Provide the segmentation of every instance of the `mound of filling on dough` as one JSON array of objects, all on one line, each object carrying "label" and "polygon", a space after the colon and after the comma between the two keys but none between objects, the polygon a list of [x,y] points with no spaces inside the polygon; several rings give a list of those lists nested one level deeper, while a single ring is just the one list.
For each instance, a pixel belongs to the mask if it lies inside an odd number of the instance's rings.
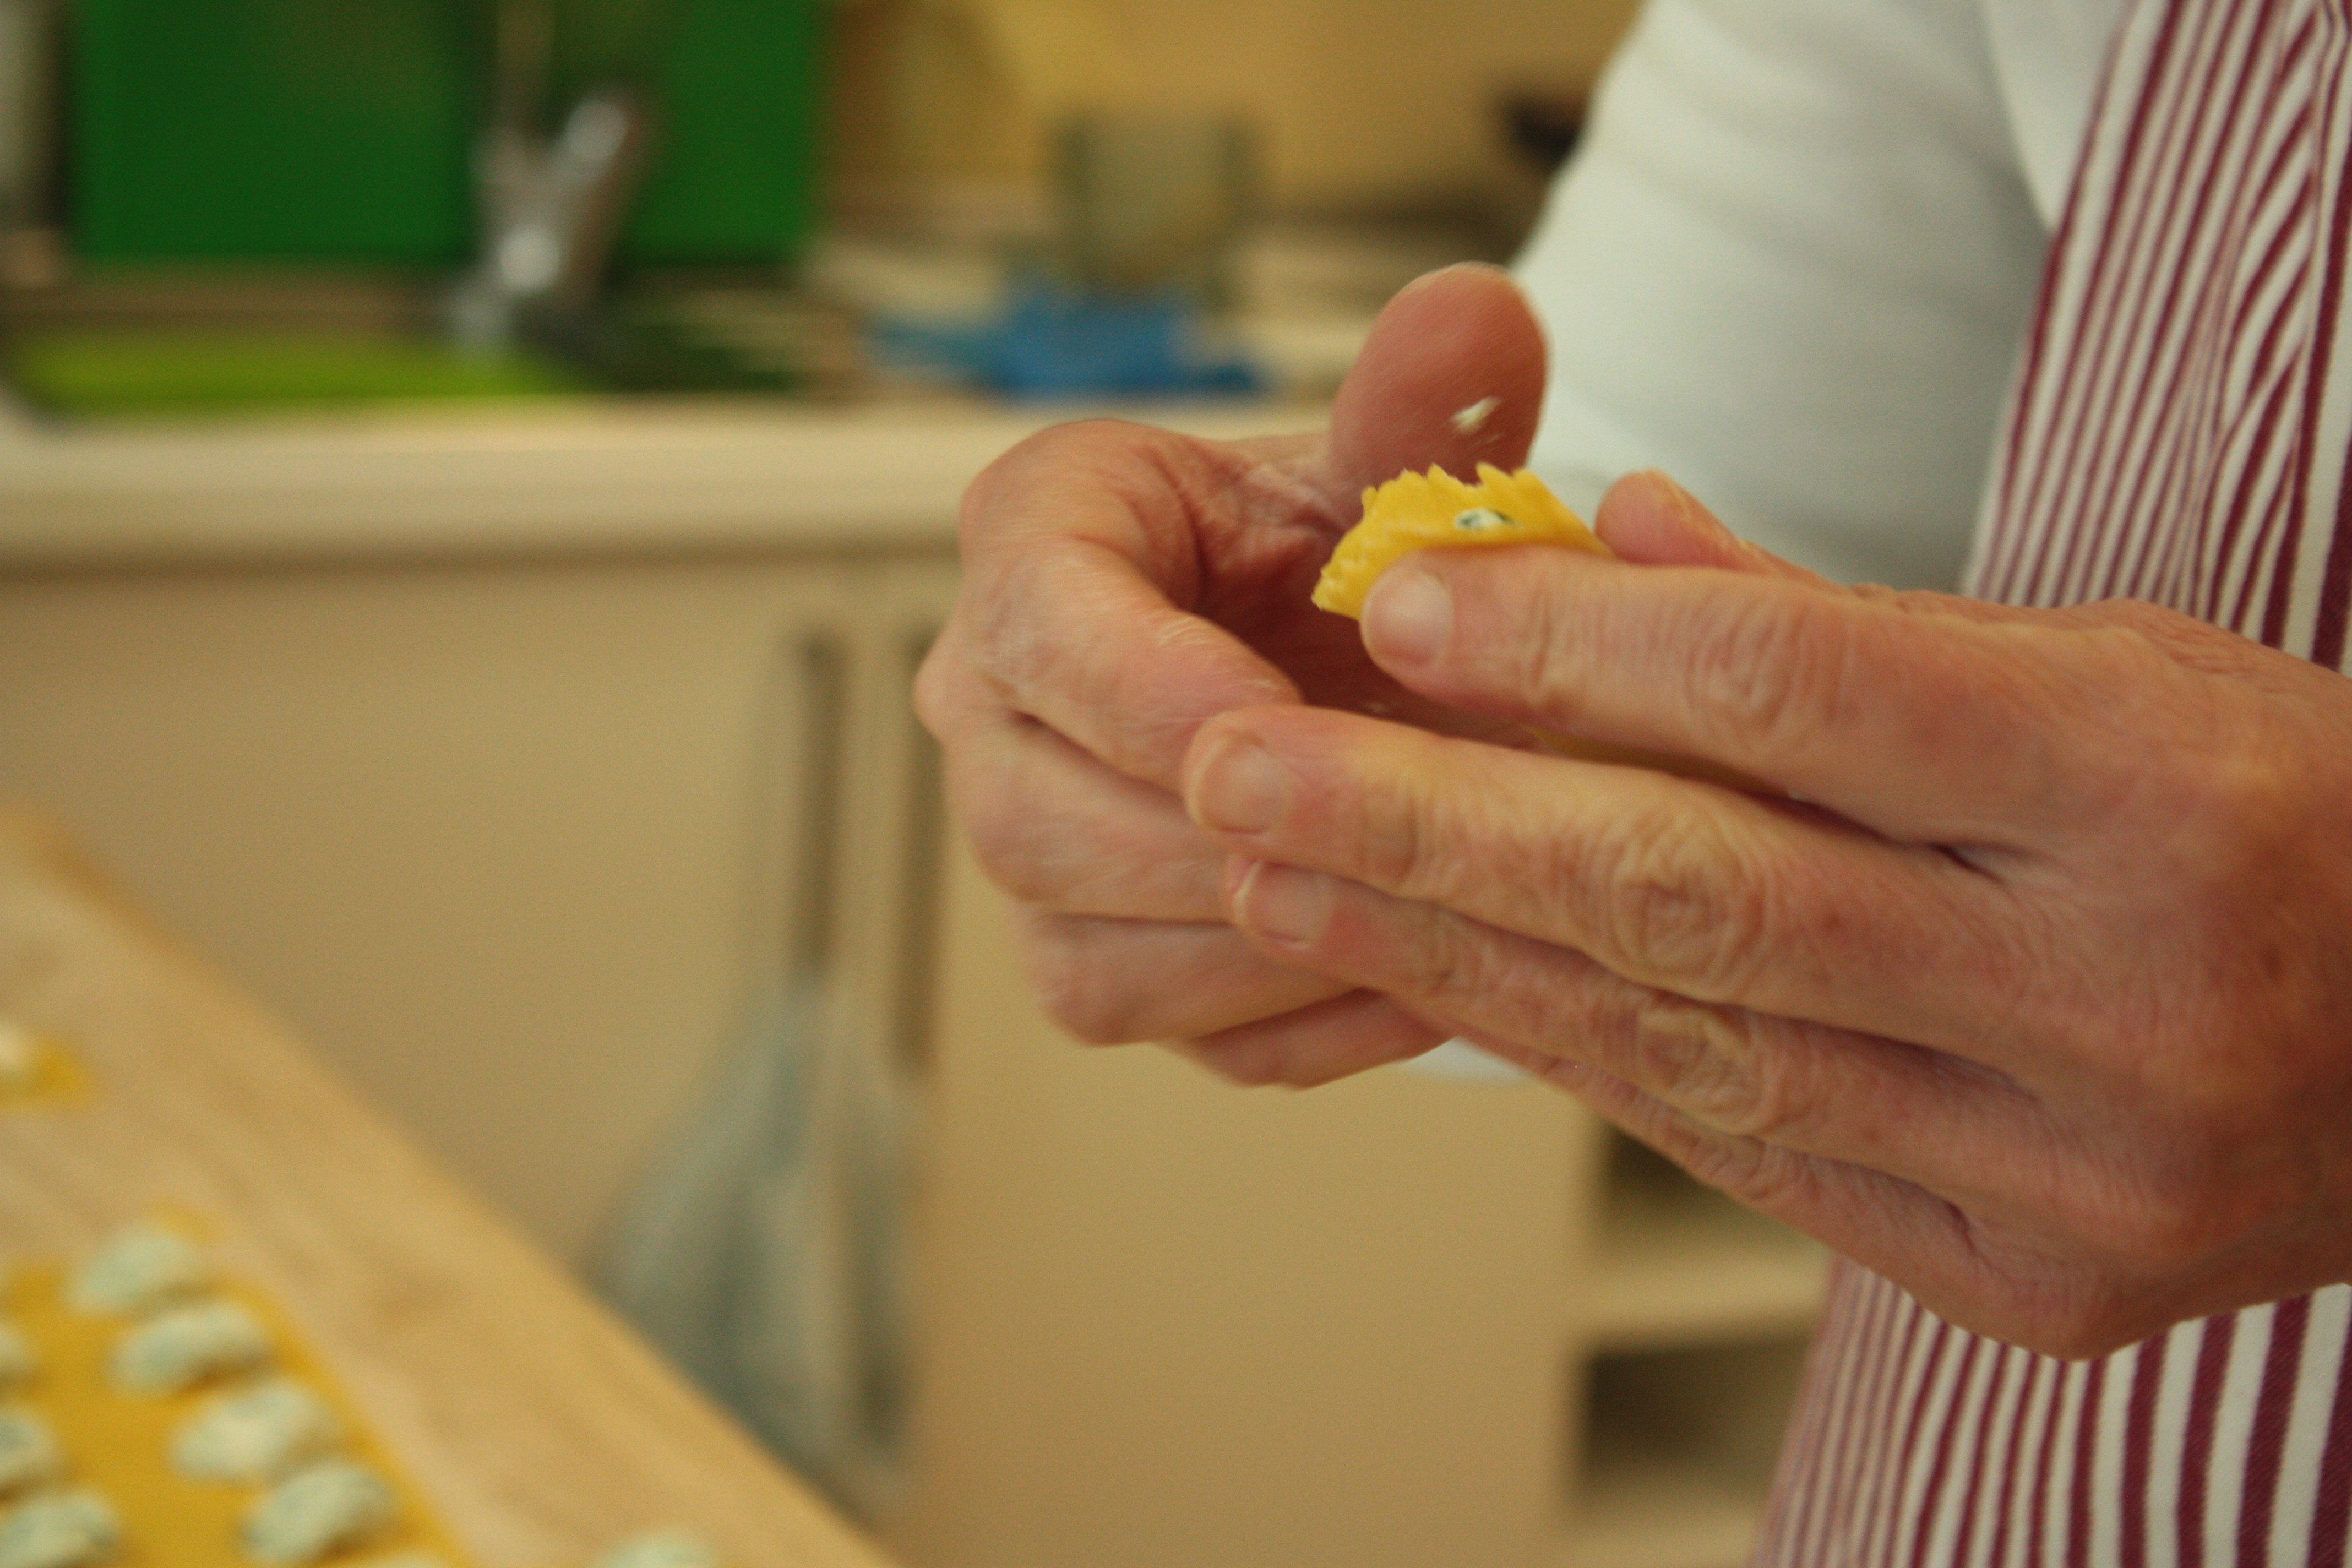
[{"label": "mound of filling on dough", "polygon": [[62,1455],[52,1430],[41,1417],[27,1410],[0,1408],[0,1498],[55,1480],[62,1471]]},{"label": "mound of filling on dough", "polygon": [[192,1479],[243,1484],[267,1481],[333,1447],[340,1436],[340,1424],[322,1398],[291,1378],[275,1376],[215,1396],[184,1421],[173,1436],[171,1454],[175,1468]]},{"label": "mound of filling on dough", "polygon": [[678,1528],[653,1531],[621,1543],[596,1560],[595,1568],[718,1568],[719,1559],[710,1546],[695,1533]]},{"label": "mound of filling on dough", "polygon": [[200,1293],[212,1283],[212,1266],[202,1247],[177,1231],[155,1222],[139,1222],[116,1232],[77,1270],[68,1288],[68,1300],[76,1309],[87,1312],[130,1317],[144,1316],[172,1302]]},{"label": "mound of filling on dough", "polygon": [[396,1520],[397,1501],[390,1486],[367,1468],[346,1460],[327,1459],[299,1470],[264,1495],[245,1519],[241,1539],[248,1554],[269,1568],[299,1568],[368,1540],[388,1528]]},{"label": "mound of filling on dough", "polygon": [[115,1552],[121,1537],[120,1520],[110,1504],[96,1491],[82,1489],[38,1495],[19,1505],[0,1521],[0,1568],[83,1568],[106,1560]]},{"label": "mound of filling on dough", "polygon": [[270,1359],[272,1347],[264,1326],[242,1305],[225,1300],[206,1300],[164,1310],[122,1335],[110,1358],[110,1372],[116,1384],[125,1392],[153,1396],[173,1395],[215,1378],[257,1366]]}]

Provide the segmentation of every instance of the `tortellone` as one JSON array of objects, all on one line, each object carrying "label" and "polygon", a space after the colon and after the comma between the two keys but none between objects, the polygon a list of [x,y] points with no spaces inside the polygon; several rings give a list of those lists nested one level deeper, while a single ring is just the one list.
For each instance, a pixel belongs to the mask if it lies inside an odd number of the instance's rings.
[{"label": "tortellone", "polygon": [[1363,493],[1363,517],[1339,542],[1314,591],[1313,603],[1320,608],[1360,618],[1365,599],[1377,577],[1407,553],[1432,547],[1551,542],[1601,554],[1612,553],[1587,525],[1528,469],[1507,474],[1490,465],[1479,465],[1477,484],[1468,484],[1433,467],[1425,474],[1407,472]]}]

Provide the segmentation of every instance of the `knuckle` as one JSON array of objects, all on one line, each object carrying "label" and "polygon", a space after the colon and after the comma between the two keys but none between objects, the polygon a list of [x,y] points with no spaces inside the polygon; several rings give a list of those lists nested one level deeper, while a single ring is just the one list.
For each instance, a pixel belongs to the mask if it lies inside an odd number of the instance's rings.
[{"label": "knuckle", "polygon": [[[1573,624],[1575,596],[1541,591],[1544,579],[1532,573],[1507,578],[1507,613],[1474,624],[1472,647],[1492,665],[1504,689],[1523,697],[1536,710],[1566,723],[1574,721],[1589,676],[1584,663],[1591,642],[1590,628]],[[1480,625],[1510,628],[1507,637],[1474,635]]]},{"label": "knuckle", "polygon": [[1155,1032],[1145,1025],[1148,1002],[1127,984],[1125,966],[1105,963],[1087,934],[1090,921],[1054,917],[1033,917],[1026,922],[1024,954],[1031,988],[1045,1016],[1061,1030],[1086,1045],[1129,1044],[1151,1037]]},{"label": "knuckle", "polygon": [[2161,1272],[2191,1260],[2203,1247],[2199,1227],[2184,1215],[2168,1215],[2159,1191],[2152,1186],[2136,1186],[2117,1194],[2078,1219],[2087,1236],[2095,1238],[2095,1255],[2116,1268],[2132,1272]]},{"label": "knuckle", "polygon": [[1075,460],[1089,458],[1102,443],[1102,421],[1079,421],[1055,425],[1035,432],[1012,446],[983,468],[967,485],[961,499],[960,520],[967,537],[1018,521],[1021,508],[1008,504],[1038,474],[1051,475]]},{"label": "knuckle", "polygon": [[2129,1315],[2105,1294],[2086,1289],[2071,1289],[2051,1292],[2031,1292],[2025,1300],[2005,1309],[1996,1328],[2000,1336],[2040,1354],[2061,1361],[2080,1362],[2100,1359],[2139,1338]]},{"label": "knuckle", "polygon": [[1773,920],[1765,879],[1745,874],[1745,859],[1716,824],[1690,813],[1652,813],[1622,823],[1614,843],[1600,852],[1598,939],[1643,977],[1671,979],[1676,988],[1713,1000],[1736,994],[1759,964]]},{"label": "knuckle", "polygon": [[1033,693],[1052,671],[1059,653],[1040,634],[1030,592],[1021,583],[1023,569],[1017,566],[999,577],[994,591],[974,595],[964,606],[969,610],[965,660],[973,675],[1003,700],[1018,706],[1017,693]]},{"label": "knuckle", "polygon": [[2032,1240],[2021,1244],[2016,1222],[2005,1223],[1993,1237],[1976,1228],[1971,1238],[1985,1275],[1978,1315],[1991,1332],[2044,1354],[2072,1360],[2095,1358],[2137,1341],[2181,1315],[2170,1310],[2179,1286],[2204,1277],[2214,1258],[2245,1235],[2247,1215],[2204,1173],[2131,1171],[2119,1167],[2101,1172],[2071,1171],[2023,1228]]},{"label": "knuckle", "polygon": [[1244,1045],[1221,1045],[1200,1053],[1200,1058],[1224,1080],[1239,1088],[1252,1089],[1310,1087],[1314,1080],[1276,1041],[1261,1039]]},{"label": "knuckle", "polygon": [[2248,904],[2252,893],[2266,903],[2308,856],[2306,778],[2293,776],[2256,747],[2221,742],[2197,748],[2173,771],[2156,804],[2159,818],[2148,838],[2159,846],[2181,888],[2185,907],[2196,915],[2234,926],[2257,911]]},{"label": "knuckle", "polygon": [[1678,1110],[1717,1132],[1761,1143],[1782,1142],[1809,1112],[1786,1052],[1762,1048],[1756,1019],[1712,1005],[1659,993],[1641,1004],[1634,1022],[1639,1083]]},{"label": "knuckle", "polygon": [[2145,1321],[2141,1314],[2117,1305],[2102,1305],[2095,1311],[2084,1311],[2060,1323],[2038,1349],[2042,1354],[2063,1361],[2087,1362],[2104,1359],[2147,1336],[2158,1325]]},{"label": "knuckle", "polygon": [[1427,911],[1412,941],[1400,945],[1398,955],[1407,978],[1405,994],[1440,1005],[1475,999],[1504,1002],[1519,991],[1496,932],[1454,913],[1441,910]]},{"label": "knuckle", "polygon": [[974,751],[950,758],[948,785],[961,827],[977,865],[992,884],[1017,902],[1045,910],[1063,909],[1072,895],[1092,840],[1070,811],[1046,813],[1036,810],[1034,786],[1024,787],[1024,772],[999,752]]},{"label": "knuckle", "polygon": [[2236,1240],[2268,1208],[2274,1195],[2271,1184],[2250,1176],[2222,1146],[2195,1134],[2181,1133],[2153,1141],[2161,1155],[2152,1160],[2145,1156],[2087,1184],[2097,1194],[2074,1222],[2093,1252],[2120,1272],[2144,1278],[2174,1277],[2194,1269]]},{"label": "knuckle", "polygon": [[[2235,689],[2198,677],[2166,654],[2160,639],[2128,625],[2104,625],[2087,631],[2067,631],[2062,655],[2077,675],[2069,693],[2105,744],[2075,749],[2070,788],[2091,821],[2131,824],[2131,838],[2144,868],[2153,862],[2194,874],[2197,868],[2229,863],[2234,852],[2260,844],[2263,827],[2289,820],[2281,813],[2294,783],[2269,764],[2260,743],[2259,722]],[[2128,614],[2131,606],[2102,606],[2102,614]],[[2229,835],[2248,829],[2255,837],[2241,843]]]},{"label": "knuckle", "polygon": [[2007,1221],[1990,1221],[1963,1208],[1949,1205],[1945,1211],[1953,1249],[1949,1268],[1932,1268],[1914,1284],[1915,1295],[1932,1310],[1962,1327],[2036,1353],[2063,1360],[2091,1360],[2139,1337],[2120,1331],[2118,1306],[2129,1298],[2076,1247],[2053,1247],[2040,1227],[2021,1228]]},{"label": "knuckle", "polygon": [[1400,898],[1451,904],[1471,889],[1528,874],[1525,859],[1508,858],[1508,847],[1524,837],[1524,823],[1513,820],[1510,793],[1480,785],[1475,745],[1409,733],[1386,737],[1383,743],[1400,750],[1351,758],[1349,778],[1366,781],[1360,789],[1321,795],[1302,814],[1330,819],[1359,858],[1353,876]]},{"label": "knuckle", "polygon": [[1744,755],[1763,760],[1786,754],[1805,742],[1849,706],[1849,684],[1855,671],[1857,635],[1850,618],[1805,595],[1767,593],[1728,596],[1694,643],[1688,671],[1690,701],[1696,713]]},{"label": "knuckle", "polygon": [[967,803],[963,814],[964,833],[977,864],[993,885],[1019,903],[1049,906],[1063,890],[1059,869],[1038,853],[1038,837],[1033,817],[993,797],[981,797]]},{"label": "knuckle", "polygon": [[1256,1039],[1244,1043],[1206,1039],[1187,1039],[1176,1042],[1179,1052],[1201,1065],[1226,1083],[1242,1088],[1265,1087],[1277,1080],[1270,1076],[1277,1070],[1276,1054]]},{"label": "knuckle", "polygon": [[1763,1214],[1784,1217],[1806,1210],[1813,1186],[1805,1158],[1751,1139],[1716,1135],[1702,1141],[1682,1158],[1693,1177]]},{"label": "knuckle", "polygon": [[1019,510],[1010,503],[1010,497],[1020,489],[1026,472],[1037,459],[1039,451],[1057,438],[1057,429],[1051,428],[1032,436],[1000,454],[969,480],[959,500],[958,535],[967,552],[986,546],[993,535],[1011,523]]},{"label": "knuckle", "polygon": [[1418,786],[1419,773],[1394,779],[1388,786],[1376,789],[1368,795],[1369,813],[1360,847],[1370,884],[1407,898],[1431,897],[1443,890],[1435,884],[1448,865],[1443,844],[1460,836],[1446,834],[1435,821],[1434,805],[1426,790]]}]

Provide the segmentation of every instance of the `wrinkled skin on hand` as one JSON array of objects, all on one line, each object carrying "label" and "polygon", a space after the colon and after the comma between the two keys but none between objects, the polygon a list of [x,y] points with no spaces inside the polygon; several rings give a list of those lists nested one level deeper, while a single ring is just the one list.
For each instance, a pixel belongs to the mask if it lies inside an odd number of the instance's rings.
[{"label": "wrinkled skin on hand", "polygon": [[1608,742],[1703,758],[1772,785],[1767,796],[1640,769],[1524,754],[1338,713],[1270,707],[1223,715],[1197,734],[1185,775],[1192,809],[1228,842],[1227,910],[1269,952],[1362,985],[1568,1088],[1706,1180],[1885,1274],[1956,1323],[2054,1354],[2102,1353],[2186,1320],[2352,1278],[2352,680],[2171,612],[2126,601],[2045,612],[1833,586],[1745,547],[1662,477],[1635,476],[1614,488],[1595,521],[1633,565],[1561,551],[1435,552],[1391,572],[1367,604],[1365,639],[1382,665],[1428,697]]},{"label": "wrinkled skin on hand", "polygon": [[[1017,902],[1033,978],[1050,1016],[1087,1041],[1169,1040],[1240,1081],[1317,1082],[1426,1049],[1442,1037],[1377,995],[1261,953],[1230,926],[1222,905],[1223,846],[1187,819],[1177,792],[1179,767],[1199,723],[1231,708],[1309,701],[1465,734],[1507,735],[1512,728],[1419,700],[1367,657],[1354,623],[1313,608],[1308,598],[1322,561],[1360,512],[1360,491],[1408,467],[1519,466],[1531,441],[1544,389],[1544,348],[1522,296],[1500,270],[1466,265],[1430,275],[1400,294],[1381,315],[1321,435],[1233,444],[1200,440],[1135,425],[1102,420],[1052,428],[1013,448],[971,486],[961,517],[962,592],[917,682],[917,710],[943,745],[951,802],[985,871]],[[1454,416],[1491,398],[1485,418],[1465,431]]]},{"label": "wrinkled skin on hand", "polygon": [[[1074,568],[1062,617],[1026,640],[999,617],[1028,610],[984,576],[924,700],[957,769],[957,798],[992,869],[1031,902],[1048,996],[1090,1038],[1196,1035],[1195,1054],[1250,1081],[1310,1082],[1460,1034],[1576,1094],[1701,1177],[1878,1270],[1958,1324],[2056,1355],[2099,1354],[2179,1321],[2352,1279],[2352,680],[2172,613],[2126,601],[2043,612],[1833,585],[1744,544],[1660,475],[1621,480],[1592,521],[1619,560],[1538,547],[1425,552],[1381,578],[1360,632],[1370,668],[1281,608],[1337,524],[1311,504],[1254,510],[1268,490],[1229,468],[1223,486],[1121,463],[1005,476],[976,502],[978,533],[1071,534],[1068,519],[1095,516],[1102,555],[1138,565],[1115,592]],[[1759,783],[1756,791],[1496,743],[1527,725],[1706,763]],[[971,763],[980,724],[1021,736],[1023,765]],[[1257,550],[1197,521],[1205,510],[1265,542]],[[1084,797],[1082,832],[1055,818]]]}]

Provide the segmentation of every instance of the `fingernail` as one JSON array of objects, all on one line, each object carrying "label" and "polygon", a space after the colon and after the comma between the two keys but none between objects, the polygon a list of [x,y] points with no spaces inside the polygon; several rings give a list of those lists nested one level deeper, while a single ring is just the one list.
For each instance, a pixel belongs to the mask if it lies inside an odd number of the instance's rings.
[{"label": "fingernail", "polygon": [[1686,532],[1713,542],[1744,556],[1753,558],[1762,552],[1736,535],[1671,476],[1655,468],[1642,471],[1637,477],[1648,487],[1653,499]]},{"label": "fingernail", "polygon": [[1195,773],[1188,806],[1194,820],[1213,829],[1240,833],[1264,832],[1276,825],[1287,802],[1288,786],[1286,770],[1257,742],[1236,736],[1219,744]]},{"label": "fingernail", "polygon": [[1374,585],[1365,605],[1363,622],[1365,645],[1375,657],[1386,661],[1422,665],[1437,658],[1450,637],[1454,616],[1450,591],[1433,574],[1409,562],[1389,570]]},{"label": "fingernail", "polygon": [[1658,502],[1668,510],[1681,526],[1691,532],[1715,541],[1735,544],[1740,543],[1685,488],[1662,470],[1651,469],[1643,473]]},{"label": "fingernail", "polygon": [[1279,944],[1303,948],[1310,945],[1321,935],[1329,919],[1332,899],[1331,882],[1321,875],[1261,862],[1245,872],[1234,897],[1234,919],[1245,931]]}]

